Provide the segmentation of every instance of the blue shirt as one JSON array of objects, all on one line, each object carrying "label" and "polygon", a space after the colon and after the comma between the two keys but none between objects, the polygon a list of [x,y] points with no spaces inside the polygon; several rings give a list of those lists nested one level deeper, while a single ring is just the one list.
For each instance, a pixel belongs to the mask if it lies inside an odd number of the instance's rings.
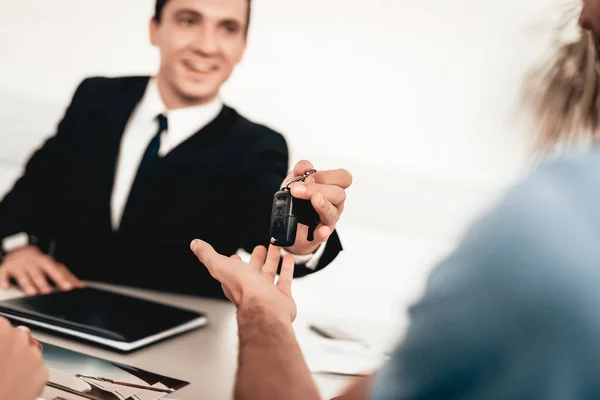
[{"label": "blue shirt", "polygon": [[437,267],[431,275],[423,298],[410,309],[410,325],[405,339],[388,364],[376,375],[371,398],[375,400],[432,399],[508,399],[547,400],[600,399],[600,152],[550,162],[512,189],[492,210],[473,225],[456,251]]}]

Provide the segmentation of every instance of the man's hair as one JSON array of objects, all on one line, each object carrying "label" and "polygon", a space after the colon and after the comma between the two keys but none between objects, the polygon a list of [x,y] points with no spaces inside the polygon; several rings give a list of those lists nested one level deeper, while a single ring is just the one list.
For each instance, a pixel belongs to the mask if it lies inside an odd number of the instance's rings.
[{"label": "man's hair", "polygon": [[[525,110],[531,111],[536,132],[536,149],[545,152],[552,152],[562,146],[583,145],[600,142],[600,62],[599,47],[592,33],[577,28],[576,38],[561,42],[557,39],[552,59],[546,65],[536,68],[527,76],[524,89]],[[576,23],[577,17],[571,14],[568,21],[559,27],[558,35],[570,28],[568,24]]]},{"label": "man's hair", "polygon": [[[159,23],[161,21],[162,13],[163,10],[168,1],[169,0],[156,0],[154,17],[153,17],[155,21]],[[251,15],[252,2],[251,0],[247,0],[248,4],[248,11],[246,20],[246,24],[245,35],[247,36],[249,28],[250,21]]]}]

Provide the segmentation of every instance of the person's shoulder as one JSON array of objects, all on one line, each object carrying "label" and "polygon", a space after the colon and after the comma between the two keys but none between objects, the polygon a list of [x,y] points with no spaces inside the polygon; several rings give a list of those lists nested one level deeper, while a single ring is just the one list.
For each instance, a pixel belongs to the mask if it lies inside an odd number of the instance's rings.
[{"label": "person's shoulder", "polygon": [[133,86],[146,85],[150,78],[149,76],[121,76],[117,77],[99,76],[91,76],[93,77],[88,77],[82,80],[80,86],[90,87],[97,88],[111,89],[126,88]]},{"label": "person's shoulder", "polygon": [[591,184],[594,188],[600,185],[600,149],[592,149],[587,151],[579,152],[554,158],[544,163],[532,174],[532,178],[543,179],[550,179],[573,190],[578,190],[583,189],[586,185]]},{"label": "person's shoulder", "polygon": [[554,223],[577,215],[589,217],[596,212],[597,207],[589,207],[600,198],[600,152],[595,150],[588,152],[568,155],[545,162],[532,172],[530,176],[516,185],[508,192],[502,209],[506,212],[512,210],[530,218],[518,218],[524,224],[538,223],[537,217]]},{"label": "person's shoulder", "polygon": [[586,153],[574,154],[551,160],[542,164],[527,177],[510,188],[499,202],[497,207],[494,211],[495,214],[510,215],[517,218],[499,218],[511,224],[517,223],[524,225],[540,222],[536,218],[543,218],[550,221],[563,217],[571,212],[584,213],[592,211],[585,206],[591,195],[597,200],[600,196],[600,151],[592,151]]},{"label": "person's shoulder", "polygon": [[[600,293],[600,270],[596,264],[600,256],[600,246],[596,243],[600,233],[600,209],[597,205],[600,198],[600,151],[594,151],[564,156],[543,164],[527,178],[510,190],[494,211],[479,221],[477,230],[471,233],[469,252],[480,270],[474,273],[488,292],[496,291],[500,299],[510,298],[525,312],[535,315],[545,311],[538,307],[541,303],[570,313],[555,315],[560,322],[579,311],[578,297],[593,293]],[[471,246],[479,241],[478,236],[482,238],[478,246]]]},{"label": "person's shoulder", "polygon": [[590,271],[598,270],[594,264],[600,255],[600,247],[596,245],[600,220],[600,208],[596,206],[600,196],[600,152],[591,153],[565,157],[543,164],[528,177],[512,187],[489,212],[479,218],[471,227],[455,252],[439,271],[438,277],[458,274],[480,284],[491,292],[499,287],[505,288],[512,286],[516,293],[518,287],[527,288],[523,292],[533,292],[543,287],[545,294],[559,293],[565,280],[581,271],[580,277],[589,276]]},{"label": "person's shoulder", "polygon": [[122,76],[118,77],[96,76],[92,76],[84,79],[80,82],[73,97],[74,100],[78,100],[85,99],[96,103],[108,100],[124,92],[136,91],[142,93],[150,78],[149,76]]},{"label": "person's shoulder", "polygon": [[235,129],[236,134],[241,136],[247,140],[255,142],[257,141],[262,142],[275,142],[287,146],[284,136],[280,133],[265,124],[259,123],[251,120],[241,114],[235,109],[227,105],[224,105],[224,110],[234,116],[235,120]]}]

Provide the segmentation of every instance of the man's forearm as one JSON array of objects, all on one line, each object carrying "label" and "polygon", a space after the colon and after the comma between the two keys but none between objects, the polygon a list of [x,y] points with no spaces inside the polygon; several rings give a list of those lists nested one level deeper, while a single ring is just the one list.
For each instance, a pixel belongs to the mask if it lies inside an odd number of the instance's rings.
[{"label": "man's forearm", "polygon": [[269,309],[256,304],[245,307],[241,307],[238,312],[239,342],[239,363],[235,391],[235,400],[252,399],[260,399],[317,400],[320,396],[298,345],[291,322],[279,316]]}]

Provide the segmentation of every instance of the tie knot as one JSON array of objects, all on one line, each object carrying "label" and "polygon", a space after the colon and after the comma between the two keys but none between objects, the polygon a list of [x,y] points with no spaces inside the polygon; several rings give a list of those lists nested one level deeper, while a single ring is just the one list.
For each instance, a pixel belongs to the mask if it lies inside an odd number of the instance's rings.
[{"label": "tie knot", "polygon": [[158,134],[159,134],[167,130],[168,130],[168,121],[166,116],[162,114],[158,114],[157,118],[159,125]]}]

